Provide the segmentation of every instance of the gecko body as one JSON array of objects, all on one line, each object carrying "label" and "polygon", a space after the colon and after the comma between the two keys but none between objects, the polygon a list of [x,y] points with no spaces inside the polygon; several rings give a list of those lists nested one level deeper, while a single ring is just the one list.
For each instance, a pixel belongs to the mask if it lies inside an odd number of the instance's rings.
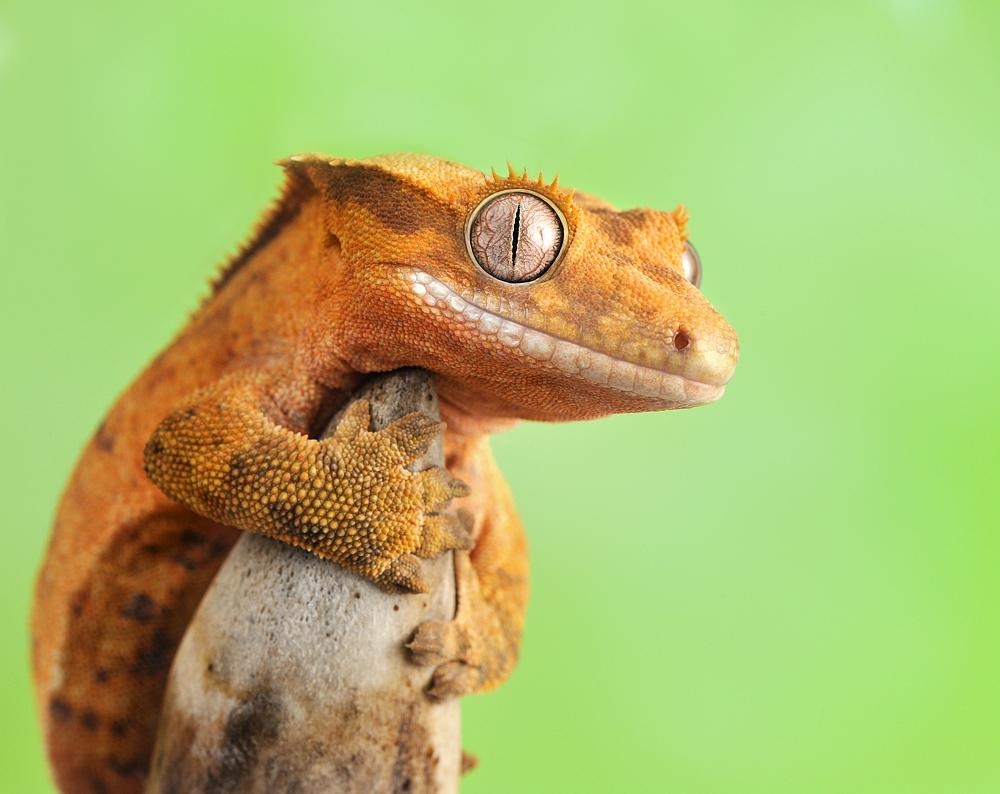
[{"label": "gecko body", "polygon": [[[518,175],[492,176],[435,158],[402,154],[352,162],[311,155],[286,159],[284,191],[251,240],[220,275],[210,296],[175,339],[119,398],[84,451],[65,491],[37,586],[32,626],[34,677],[43,730],[57,784],[67,792],[140,792],[144,784],[169,665],[194,608],[241,530],[257,532],[300,546],[395,591],[421,591],[420,560],[456,548],[459,606],[455,621],[422,624],[408,647],[414,661],[436,666],[428,694],[443,698],[495,687],[509,675],[518,655],[528,591],[525,537],[509,491],[490,453],[488,435],[520,419],[555,421],[701,405],[720,397],[738,358],[737,336],[696,287],[696,260],[686,238],[686,211],[619,210],[594,197]],[[350,408],[332,439],[318,439],[327,421],[368,374],[418,366],[435,373],[445,431],[445,467],[411,474],[406,468],[443,429],[417,413],[372,433],[364,401]],[[453,501],[468,520],[445,508]]]}]

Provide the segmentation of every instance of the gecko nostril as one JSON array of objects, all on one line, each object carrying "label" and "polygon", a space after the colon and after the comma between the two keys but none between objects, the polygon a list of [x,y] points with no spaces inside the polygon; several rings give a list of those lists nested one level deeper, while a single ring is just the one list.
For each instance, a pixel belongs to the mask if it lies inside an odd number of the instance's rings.
[{"label": "gecko nostril", "polygon": [[674,334],[673,343],[676,350],[681,351],[687,349],[690,345],[690,338],[686,332],[681,329]]}]

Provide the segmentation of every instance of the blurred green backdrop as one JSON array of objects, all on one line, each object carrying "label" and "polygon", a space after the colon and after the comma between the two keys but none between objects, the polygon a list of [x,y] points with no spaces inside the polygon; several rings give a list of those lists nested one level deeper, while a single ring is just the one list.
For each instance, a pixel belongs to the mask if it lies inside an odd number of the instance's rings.
[{"label": "blurred green backdrop", "polygon": [[394,150],[426,151],[485,169],[510,160],[626,206],[687,204],[706,268],[705,291],[741,333],[744,359],[724,401],[690,413],[619,417],[592,424],[521,427],[495,441],[532,538],[534,589],[522,665],[505,689],[465,702],[465,745],[483,760],[462,788],[468,792],[898,792],[1000,792],[998,421],[998,185],[1000,181],[1000,4],[958,0],[723,3],[373,3],[38,2],[7,0],[0,7],[0,248],[4,363],[0,609],[7,649],[0,662],[0,791],[49,792],[28,685],[26,623],[30,589],[57,496],[79,449],[112,399],[178,328],[217,264],[244,236],[280,181],[273,159],[307,149],[354,157]]}]

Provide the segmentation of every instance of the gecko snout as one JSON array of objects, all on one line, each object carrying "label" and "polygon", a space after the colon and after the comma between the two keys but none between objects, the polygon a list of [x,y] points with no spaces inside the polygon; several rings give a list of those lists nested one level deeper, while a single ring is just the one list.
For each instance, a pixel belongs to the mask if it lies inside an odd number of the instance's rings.
[{"label": "gecko snout", "polygon": [[738,338],[732,328],[727,325],[716,329],[694,330],[683,327],[674,332],[668,348],[668,357],[678,364],[680,374],[687,378],[707,385],[720,386],[725,385],[731,378],[739,358]]}]

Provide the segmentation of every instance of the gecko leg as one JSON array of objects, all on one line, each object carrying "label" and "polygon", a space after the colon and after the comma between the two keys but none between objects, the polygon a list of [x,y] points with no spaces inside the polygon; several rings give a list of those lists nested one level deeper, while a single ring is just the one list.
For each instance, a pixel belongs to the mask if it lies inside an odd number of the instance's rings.
[{"label": "gecko leg", "polygon": [[481,520],[476,545],[471,552],[457,551],[455,557],[458,602],[455,620],[449,621],[429,621],[419,626],[407,646],[413,662],[436,666],[427,691],[431,697],[438,699],[494,689],[510,675],[518,659],[528,594],[528,566],[526,542],[522,525],[514,510],[509,492],[504,485],[493,494],[494,509]]},{"label": "gecko leg", "polygon": [[418,559],[469,546],[468,532],[456,516],[442,511],[451,498],[469,493],[467,487],[440,467],[412,473],[406,467],[423,454],[444,426],[420,413],[407,414],[380,431],[371,431],[368,401],[358,399],[347,410],[331,438],[314,440],[277,423],[265,376],[242,374],[227,378],[192,397],[161,423],[145,447],[145,464],[148,475],[169,497],[215,521],[285,541],[361,574],[387,590],[425,590]]}]

